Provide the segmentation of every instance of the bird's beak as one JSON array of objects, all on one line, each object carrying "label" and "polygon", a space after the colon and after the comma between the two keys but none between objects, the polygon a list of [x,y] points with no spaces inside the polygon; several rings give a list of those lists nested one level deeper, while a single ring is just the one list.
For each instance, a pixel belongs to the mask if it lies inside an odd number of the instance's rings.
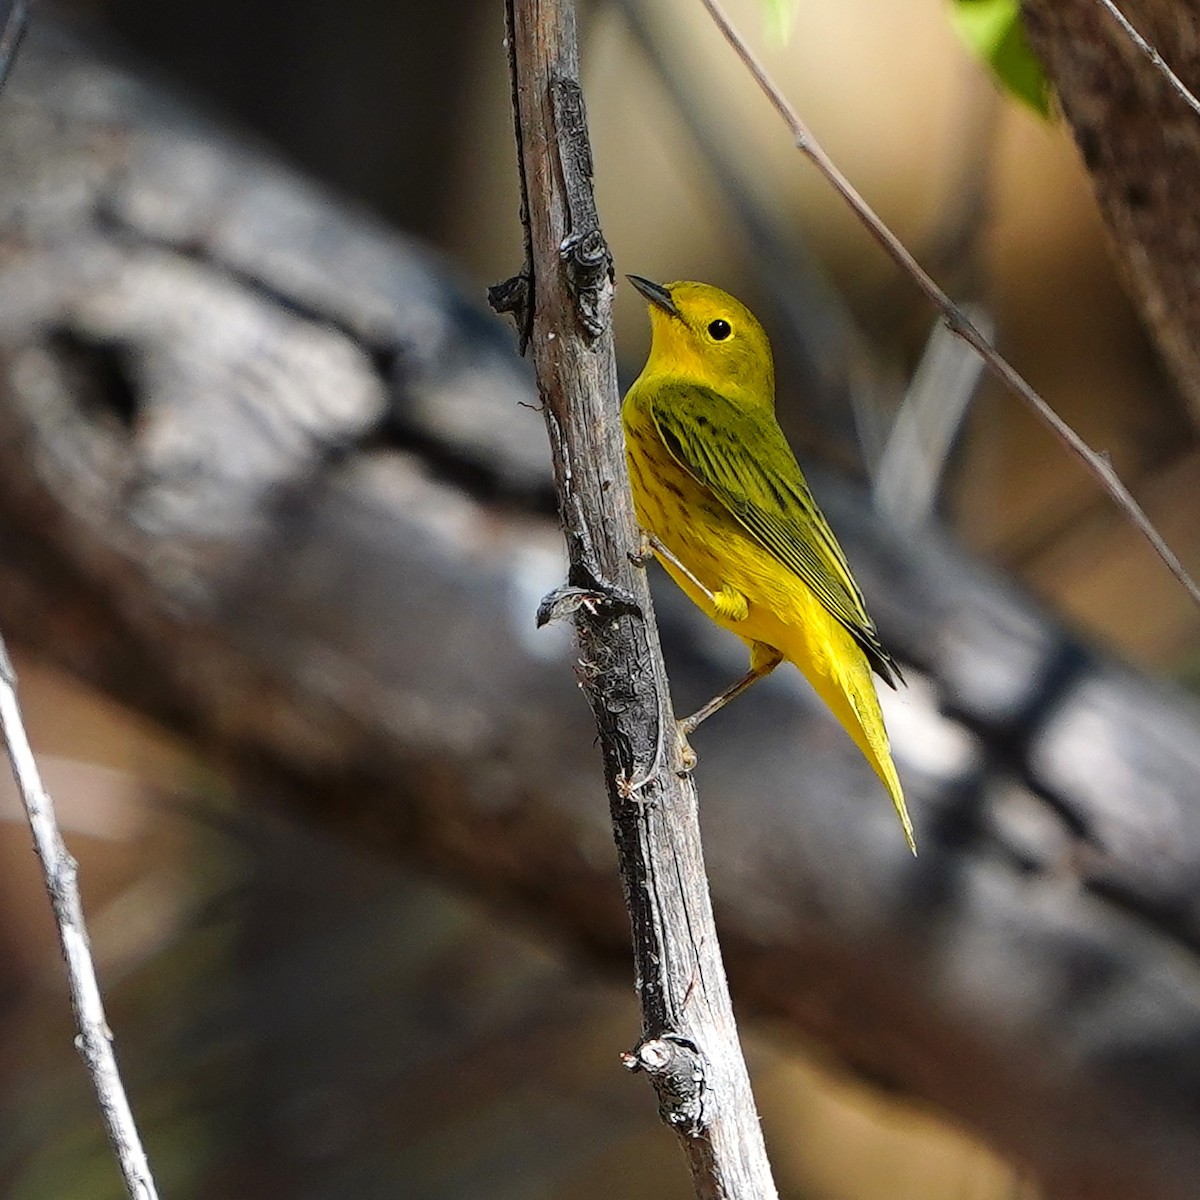
[{"label": "bird's beak", "polygon": [[662,285],[636,275],[628,274],[627,278],[639,293],[645,297],[649,302],[673,317],[680,317],[679,313],[669,291]]}]

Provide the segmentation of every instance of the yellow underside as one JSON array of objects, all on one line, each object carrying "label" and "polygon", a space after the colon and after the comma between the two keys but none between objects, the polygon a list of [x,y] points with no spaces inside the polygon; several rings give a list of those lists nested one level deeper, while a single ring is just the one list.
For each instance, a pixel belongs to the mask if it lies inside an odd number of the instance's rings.
[{"label": "yellow underside", "polygon": [[895,769],[870,667],[864,653],[841,623],[831,616],[810,588],[749,535],[724,506],[680,467],[665,448],[653,424],[626,408],[625,414],[628,455],[636,512],[641,527],[656,537],[708,591],[732,593],[746,598],[745,617],[737,621],[719,613],[704,593],[668,560],[662,564],[687,595],[718,624],[739,636],[753,649],[757,642],[771,647],[797,666],[840,722],[888,790],[911,846],[912,831],[900,783]]}]

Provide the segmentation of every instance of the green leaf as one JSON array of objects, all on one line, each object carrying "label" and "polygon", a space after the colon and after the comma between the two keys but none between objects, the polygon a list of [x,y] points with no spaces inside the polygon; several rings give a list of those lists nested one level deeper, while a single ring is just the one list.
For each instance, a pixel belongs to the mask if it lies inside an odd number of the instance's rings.
[{"label": "green leaf", "polygon": [[799,4],[799,0],[762,0],[764,12],[764,21],[767,39],[773,45],[779,47],[785,46],[788,42],[795,24]]},{"label": "green leaf", "polygon": [[986,63],[1003,87],[1043,117],[1049,116],[1049,86],[1041,64],[1029,46],[1021,19],[1019,0],[951,0],[950,20],[958,35],[971,51]]}]

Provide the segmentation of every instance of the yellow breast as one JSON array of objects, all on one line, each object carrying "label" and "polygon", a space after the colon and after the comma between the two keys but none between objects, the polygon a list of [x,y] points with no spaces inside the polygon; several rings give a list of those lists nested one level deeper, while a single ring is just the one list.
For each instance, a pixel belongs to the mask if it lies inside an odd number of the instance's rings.
[{"label": "yellow breast", "polygon": [[712,619],[748,641],[768,641],[777,626],[779,613],[796,614],[797,605],[808,608],[809,590],[755,541],[717,498],[693,478],[670,454],[649,414],[632,390],[623,409],[627,456],[636,513],[640,526],[661,541],[675,558],[711,593],[730,590],[745,597],[749,610],[741,620],[728,620],[715,610],[709,598],[668,560],[662,565],[685,592]]},{"label": "yellow breast", "polygon": [[652,420],[638,403],[627,401],[623,410],[627,458],[636,513],[641,527],[657,538],[707,587],[714,591],[721,587],[721,546],[739,531],[734,519],[714,497],[685,471],[669,452]]}]

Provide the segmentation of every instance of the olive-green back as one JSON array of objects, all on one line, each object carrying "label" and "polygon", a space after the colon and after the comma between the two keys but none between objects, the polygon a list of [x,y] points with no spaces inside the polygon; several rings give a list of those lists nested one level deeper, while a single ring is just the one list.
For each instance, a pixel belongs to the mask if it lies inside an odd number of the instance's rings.
[{"label": "olive-green back", "polygon": [[710,491],[766,550],[811,589],[824,606],[853,636],[877,674],[893,687],[900,677],[899,667],[883,647],[843,552],[805,482],[799,466],[770,408],[758,403],[744,405],[710,388],[682,381],[658,378],[645,390],[656,427],[669,452],[696,481]]}]

